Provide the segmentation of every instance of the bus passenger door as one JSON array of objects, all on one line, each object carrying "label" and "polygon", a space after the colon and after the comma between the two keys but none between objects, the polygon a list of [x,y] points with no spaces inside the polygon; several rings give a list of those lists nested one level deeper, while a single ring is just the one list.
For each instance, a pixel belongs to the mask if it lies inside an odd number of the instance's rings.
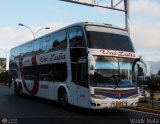
[{"label": "bus passenger door", "polygon": [[88,76],[88,63],[86,59],[84,58],[80,59],[78,59],[77,68],[77,91],[78,105],[82,107],[88,107],[89,105],[89,97],[90,97],[89,93],[89,89]]}]

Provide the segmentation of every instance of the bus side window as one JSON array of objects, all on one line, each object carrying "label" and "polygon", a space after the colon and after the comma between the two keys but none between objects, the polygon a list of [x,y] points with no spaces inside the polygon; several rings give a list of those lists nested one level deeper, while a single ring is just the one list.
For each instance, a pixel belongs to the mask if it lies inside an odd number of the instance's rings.
[{"label": "bus side window", "polygon": [[68,29],[69,36],[70,50],[71,61],[74,62],[76,62],[78,58],[81,58],[85,56],[86,54],[86,45],[83,31],[82,27],[78,26],[76,27],[72,27]]},{"label": "bus side window", "polygon": [[28,42],[30,43],[25,44],[25,55],[30,55],[32,53],[33,49],[32,42]]},{"label": "bus side window", "polygon": [[23,72],[25,80],[31,80],[32,78],[32,71],[31,67],[24,67],[23,70]]},{"label": "bus side window", "polygon": [[13,49],[10,53],[11,58],[13,59],[18,56],[20,55],[20,48],[18,46],[17,48]]},{"label": "bus side window", "polygon": [[68,29],[69,35],[70,47],[86,47],[84,35],[83,31],[81,27],[73,27]]},{"label": "bus side window", "polygon": [[41,52],[45,52],[47,48],[46,41],[45,43],[45,38],[41,38],[40,41],[40,50]]},{"label": "bus side window", "polygon": [[58,81],[63,82],[67,80],[67,64],[65,63],[57,63],[55,64],[54,65],[54,69],[55,69],[54,73],[53,77],[54,75],[54,81]]},{"label": "bus side window", "polygon": [[52,34],[48,36],[47,45],[47,51],[51,51],[52,50],[53,38],[52,40],[53,34]]},{"label": "bus side window", "polygon": [[68,48],[67,47],[67,40],[66,31],[64,30],[57,32],[52,35],[51,39],[48,44],[49,45],[51,46],[47,46],[49,47],[48,50],[48,51],[59,50]]},{"label": "bus side window", "polygon": [[73,62],[77,62],[78,58],[82,58],[86,56],[86,48],[71,48],[70,51],[71,61]]},{"label": "bus side window", "polygon": [[33,42],[33,53],[37,53],[39,50],[40,45],[40,41],[38,40],[37,40]]},{"label": "bus side window", "polygon": [[40,80],[44,81],[48,81],[49,79],[49,73],[51,69],[50,70],[50,65],[41,65],[40,68]]},{"label": "bus side window", "polygon": [[25,80],[29,80],[38,79],[39,77],[39,66],[28,66],[30,67],[25,67],[23,68],[23,72]]},{"label": "bus side window", "polygon": [[25,54],[26,50],[25,47],[25,43],[22,47],[21,45],[21,49],[20,54],[21,56]]}]

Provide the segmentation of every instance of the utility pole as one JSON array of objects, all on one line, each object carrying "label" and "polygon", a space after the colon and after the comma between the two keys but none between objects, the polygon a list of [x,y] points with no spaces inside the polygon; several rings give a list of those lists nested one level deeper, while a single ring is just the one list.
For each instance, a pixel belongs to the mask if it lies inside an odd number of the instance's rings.
[{"label": "utility pole", "polygon": [[[122,12],[125,14],[125,29],[126,29],[128,33],[130,33],[129,18],[129,0],[118,0],[120,1],[114,0],[85,0],[87,1],[83,0],[59,0],[61,1],[73,3],[78,4],[84,5],[92,7],[96,7],[109,9]],[[118,7],[120,6],[124,6],[122,8]],[[102,3],[103,1],[103,5]]]}]

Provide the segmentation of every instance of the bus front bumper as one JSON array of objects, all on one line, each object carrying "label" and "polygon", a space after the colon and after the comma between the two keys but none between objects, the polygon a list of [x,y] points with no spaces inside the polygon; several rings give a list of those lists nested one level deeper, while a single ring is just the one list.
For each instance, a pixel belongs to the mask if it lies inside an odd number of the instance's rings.
[{"label": "bus front bumper", "polygon": [[100,109],[111,108],[115,108],[126,107],[137,106],[138,104],[138,98],[133,98],[135,99],[113,99],[107,100],[103,99],[105,100],[95,99],[91,99],[91,108],[94,109]]}]

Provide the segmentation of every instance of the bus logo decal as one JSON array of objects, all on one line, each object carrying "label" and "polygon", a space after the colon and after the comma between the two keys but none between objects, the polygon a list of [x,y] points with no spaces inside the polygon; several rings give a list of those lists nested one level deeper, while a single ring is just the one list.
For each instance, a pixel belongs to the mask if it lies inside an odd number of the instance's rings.
[{"label": "bus logo decal", "polygon": [[[32,95],[33,95],[37,94],[39,87],[39,80],[35,79],[34,80],[34,84],[32,90],[29,90],[27,86],[24,78],[23,69],[23,58],[22,58],[20,59],[19,59],[20,73],[21,73],[22,81],[24,85],[24,88]],[[36,59],[36,57],[34,56],[30,59],[32,59],[32,65],[36,65],[37,64]]]},{"label": "bus logo decal", "polygon": [[51,54],[47,55],[49,54],[40,56],[40,61],[41,63],[45,63],[57,61],[64,60],[66,59],[66,55],[62,53],[57,54],[59,55],[53,53]]},{"label": "bus logo decal", "polygon": [[135,56],[136,58],[135,53],[129,52],[120,51],[110,50],[100,50],[100,53],[110,56],[115,56],[122,57],[135,58]]}]

